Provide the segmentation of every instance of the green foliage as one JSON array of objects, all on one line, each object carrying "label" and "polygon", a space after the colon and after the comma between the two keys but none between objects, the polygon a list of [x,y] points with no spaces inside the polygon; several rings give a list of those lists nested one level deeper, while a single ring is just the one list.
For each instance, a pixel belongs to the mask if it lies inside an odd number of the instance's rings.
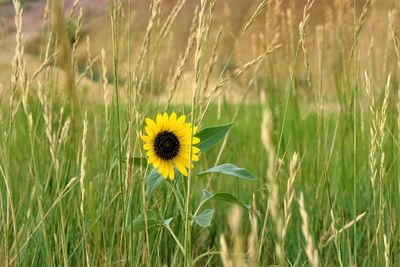
[{"label": "green foliage", "polygon": [[232,164],[228,163],[227,164],[223,164],[221,165],[215,166],[205,171],[203,171],[196,174],[200,176],[204,175],[216,173],[219,174],[223,174],[232,176],[240,178],[246,180],[257,180],[257,177],[252,174],[247,170],[243,168],[240,168]]},{"label": "green foliage", "polygon": [[198,224],[200,226],[204,228],[208,227],[211,225],[211,221],[214,213],[214,210],[212,209],[206,209],[201,213],[193,217],[194,222]]},{"label": "green foliage", "polygon": [[223,139],[231,127],[232,127],[233,123],[230,123],[225,125],[219,126],[209,127],[202,130],[195,135],[199,138],[200,138],[200,142],[198,146],[202,152],[205,152],[210,149]]},{"label": "green foliage", "polygon": [[224,201],[229,203],[238,205],[246,209],[248,209],[252,206],[248,205],[247,205],[240,201],[238,198],[231,194],[226,192],[218,193],[213,194],[208,191],[207,192],[208,197],[207,197],[205,202],[209,202],[212,200],[220,201]]},{"label": "green foliage", "polygon": [[160,175],[156,169],[152,169],[149,174],[147,178],[147,197],[150,199],[153,193],[164,181],[163,177]]},{"label": "green foliage", "polygon": [[[145,218],[144,214],[140,214],[138,217],[133,220],[130,226],[129,230],[133,232],[140,232],[145,230],[146,229],[146,225]],[[155,212],[150,210],[150,211],[147,212],[147,227],[150,228],[160,225],[161,225],[161,222],[157,217]]]}]

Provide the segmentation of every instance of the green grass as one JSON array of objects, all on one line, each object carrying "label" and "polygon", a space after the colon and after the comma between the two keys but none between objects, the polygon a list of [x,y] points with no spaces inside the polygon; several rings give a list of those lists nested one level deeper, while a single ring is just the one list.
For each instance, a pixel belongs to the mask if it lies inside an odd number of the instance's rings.
[{"label": "green grass", "polygon": [[[64,263],[74,266],[81,265],[87,259],[93,264],[118,264],[122,259],[126,265],[138,265],[142,260],[143,233],[130,232],[130,223],[142,212],[141,177],[142,170],[134,169],[128,188],[122,184],[123,192],[118,177],[118,153],[115,127],[111,127],[109,134],[105,133],[106,123],[102,106],[94,105],[88,107],[88,155],[85,180],[86,199],[84,204],[85,216],[80,213],[80,187],[78,179],[59,200],[61,193],[73,177],[80,177],[81,131],[72,131],[65,144],[57,144],[56,155],[58,171],[51,156],[42,107],[34,98],[30,103],[33,116],[34,133],[29,134],[26,115],[20,110],[17,114],[9,140],[1,139],[1,170],[8,175],[18,234],[18,264],[24,266],[34,262],[40,265],[58,265]],[[369,178],[368,154],[370,139],[368,131],[361,128],[362,122],[367,126],[370,122],[370,116],[363,117],[356,129],[358,154],[354,163],[352,139],[353,132],[351,114],[327,112],[322,116],[322,122],[317,122],[316,112],[295,111],[294,105],[289,105],[279,158],[285,162],[278,180],[283,195],[288,175],[288,163],[293,152],[297,151],[301,158],[301,171],[295,185],[296,192],[303,191],[309,216],[311,232],[316,236],[321,236],[329,229],[331,209],[336,216],[338,229],[343,226],[358,214],[366,212],[366,216],[358,223],[356,243],[360,265],[380,265],[380,260],[371,249],[371,222],[375,220],[372,193]],[[205,119],[203,127],[231,122],[233,112],[239,107],[240,112],[229,135],[220,163],[232,162],[251,171],[260,179],[256,182],[247,182],[227,176],[217,175],[213,177],[209,192],[229,192],[235,195],[244,203],[251,204],[254,193],[256,205],[261,220],[266,208],[268,191],[266,186],[267,157],[261,142],[261,133],[262,107],[257,104],[246,104],[234,105],[223,102],[221,116],[217,121],[217,106],[212,105]],[[216,210],[210,228],[205,229],[195,226],[192,230],[192,243],[194,256],[218,247],[219,234],[230,232],[226,222],[231,204],[213,202],[210,206]],[[166,230],[161,227],[149,228],[150,242],[150,263],[155,264],[180,265],[177,255],[177,246]],[[162,218],[174,218],[171,224],[172,229],[179,238],[183,237],[183,220],[175,208],[176,203],[168,187],[162,185],[148,202],[148,208],[154,210]],[[386,148],[387,185],[385,189],[385,202],[390,212],[398,213],[399,206],[396,188],[397,158],[395,140],[389,135]],[[302,241],[300,237],[301,221],[295,204],[285,247],[286,256],[293,261],[300,256],[300,261],[306,261],[304,253],[299,254]],[[354,242],[351,228],[338,235],[336,243],[341,251],[342,262],[348,262],[352,256],[347,248]],[[60,130],[68,114],[68,110],[61,114],[62,106],[55,104],[51,109],[53,134]],[[274,106],[274,143],[278,146],[279,132],[284,114],[284,104],[276,102]],[[273,226],[268,224],[262,262],[273,262]],[[320,250],[321,262],[337,265],[335,242],[332,241]],[[196,166],[196,170],[203,170],[213,165],[219,150],[219,145],[203,156]],[[2,235],[3,249],[14,241],[12,222],[3,220]],[[195,178],[192,207],[196,206],[207,183],[207,178]],[[3,218],[10,218],[6,187],[3,179],[1,183]],[[353,210],[353,164],[356,164],[357,175],[356,180],[357,210]],[[15,247],[2,252],[2,261],[16,257]],[[242,233],[246,237],[249,231],[247,216],[243,216]],[[219,256],[213,256],[208,263],[213,266],[219,263]],[[146,115],[153,117],[159,110],[153,106]],[[387,217],[385,221],[385,229],[396,222]],[[125,136],[126,120],[123,114],[121,129]],[[176,106],[170,109],[184,112],[188,107]],[[396,116],[389,116],[389,127],[395,123]],[[122,147],[124,156],[128,148],[124,138]],[[178,188],[186,182],[182,178],[177,181]],[[7,132],[7,123],[3,123],[1,131]],[[392,241],[393,251],[398,247],[398,242]],[[111,116],[110,125],[115,125],[115,117]],[[393,260],[397,261],[398,254],[393,253]],[[120,163],[125,173],[125,162]],[[8,110],[3,109],[2,114],[6,115]],[[318,137],[318,124],[321,132]]]}]

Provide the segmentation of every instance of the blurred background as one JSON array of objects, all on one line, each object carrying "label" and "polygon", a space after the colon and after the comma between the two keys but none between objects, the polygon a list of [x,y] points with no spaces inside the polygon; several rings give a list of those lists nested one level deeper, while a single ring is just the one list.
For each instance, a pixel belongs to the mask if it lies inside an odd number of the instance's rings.
[{"label": "blurred background", "polygon": [[[374,74],[379,82],[387,78],[380,75],[393,68],[394,62],[392,55],[393,51],[389,31],[388,12],[399,6],[400,1],[392,0],[367,1],[356,0],[354,10],[353,1],[339,0],[329,1],[317,0],[313,5],[306,35],[307,47],[314,78],[324,75],[324,86],[327,92],[335,92],[334,78],[330,73],[336,71],[344,54],[349,53],[353,42],[353,33],[366,2],[371,5],[360,35],[359,48],[356,55],[360,60],[360,69],[374,68]],[[302,18],[306,0],[287,1],[277,0],[269,1],[266,12],[257,19],[240,39],[238,39],[248,19],[257,7],[259,0],[223,0],[216,3],[210,35],[212,41],[220,29],[221,33],[214,73],[218,74],[231,54],[233,59],[229,61],[228,71],[240,67],[263,53],[276,37],[275,43],[282,46],[267,59],[267,64],[260,69],[262,79],[274,76],[273,80],[284,81],[290,76],[289,67],[293,60],[299,36],[298,25]],[[61,3],[64,7],[65,30],[72,43],[77,26],[78,10],[82,8],[82,28],[76,54],[78,69],[83,71],[90,62],[94,73],[91,77],[84,77],[82,84],[87,85],[98,79],[99,59],[102,48],[106,53],[106,63],[109,70],[112,66],[112,44],[110,20],[107,0],[84,0],[78,1],[66,0]],[[173,73],[187,45],[196,5],[200,1],[186,0],[179,11],[166,37],[158,42],[159,52],[157,59],[157,74],[155,78],[159,88],[158,92],[162,93],[164,85]],[[23,11],[23,29],[25,41],[25,50],[28,72],[36,70],[43,60],[43,55],[49,38],[46,23],[46,1],[42,0],[22,1]],[[14,10],[12,1],[0,0],[0,83],[7,85],[12,71],[11,64],[15,48],[15,33]],[[132,47],[133,59],[137,58],[148,26],[150,11],[150,0],[131,0],[133,39]],[[123,77],[127,67],[127,42],[128,16],[124,14],[122,24],[120,50],[120,59],[124,64],[120,73]],[[185,101],[186,97],[185,88],[191,83],[193,62],[189,62],[183,75],[181,88],[174,97],[174,101]],[[174,0],[164,0],[162,6],[160,22],[166,19],[178,1]],[[305,83],[307,71],[302,64],[298,64],[298,85]],[[244,84],[238,79],[229,86],[231,95],[236,96],[235,92],[242,90]],[[324,72],[319,74],[318,63],[322,56],[318,51],[324,38]],[[70,17],[73,8],[76,14]],[[388,32],[376,29],[388,29]],[[123,2],[128,6],[128,1]]]}]

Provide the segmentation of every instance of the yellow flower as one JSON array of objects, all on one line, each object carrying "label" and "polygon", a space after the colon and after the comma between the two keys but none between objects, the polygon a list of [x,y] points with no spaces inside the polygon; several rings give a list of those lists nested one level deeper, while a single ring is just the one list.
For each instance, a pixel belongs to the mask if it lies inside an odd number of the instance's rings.
[{"label": "yellow flower", "polygon": [[191,123],[185,123],[186,116],[182,115],[178,119],[176,113],[172,113],[169,117],[167,113],[162,114],[164,115],[158,114],[155,121],[149,118],[146,118],[146,122],[145,131],[147,135],[144,135],[140,138],[145,142],[144,146],[149,163],[153,165],[163,177],[165,179],[169,178],[171,181],[175,178],[173,166],[175,165],[179,172],[186,176],[188,175],[187,167],[189,169],[190,149],[192,152],[192,161],[199,161],[198,153],[201,151],[198,147],[194,146],[200,142],[199,138],[192,136],[197,132],[197,127],[192,127]]}]

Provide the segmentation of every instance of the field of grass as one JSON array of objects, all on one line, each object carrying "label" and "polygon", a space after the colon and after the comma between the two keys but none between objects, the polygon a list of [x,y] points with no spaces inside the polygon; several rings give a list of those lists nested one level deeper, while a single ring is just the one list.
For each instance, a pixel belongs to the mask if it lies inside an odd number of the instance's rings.
[{"label": "field of grass", "polygon": [[[102,53],[91,50],[90,38],[81,32],[85,19],[78,3],[65,13],[61,1],[48,1],[44,18],[38,65],[30,65],[25,49],[24,31],[20,1],[14,0],[15,16],[15,54],[10,69],[0,71],[11,72],[8,82],[0,84],[0,266],[371,266],[399,266],[400,262],[400,7],[398,1],[336,1],[332,3],[267,0],[254,1],[254,7],[240,29],[234,33],[227,27],[219,27],[221,8],[214,8],[217,0],[201,0],[191,12],[190,30],[184,44],[172,52],[174,31],[179,30],[175,23],[187,1],[179,0],[165,14],[161,0],[151,0],[148,23],[142,39],[138,40],[133,29],[136,13],[130,2],[109,1],[107,23],[110,36]],[[175,168],[175,180],[165,179],[157,172],[143,146],[146,120],[164,113],[186,115],[186,121],[199,126],[199,133],[189,133],[200,138],[200,160],[187,159],[194,167],[186,177]],[[77,50],[86,51],[85,60],[77,60]]]}]

